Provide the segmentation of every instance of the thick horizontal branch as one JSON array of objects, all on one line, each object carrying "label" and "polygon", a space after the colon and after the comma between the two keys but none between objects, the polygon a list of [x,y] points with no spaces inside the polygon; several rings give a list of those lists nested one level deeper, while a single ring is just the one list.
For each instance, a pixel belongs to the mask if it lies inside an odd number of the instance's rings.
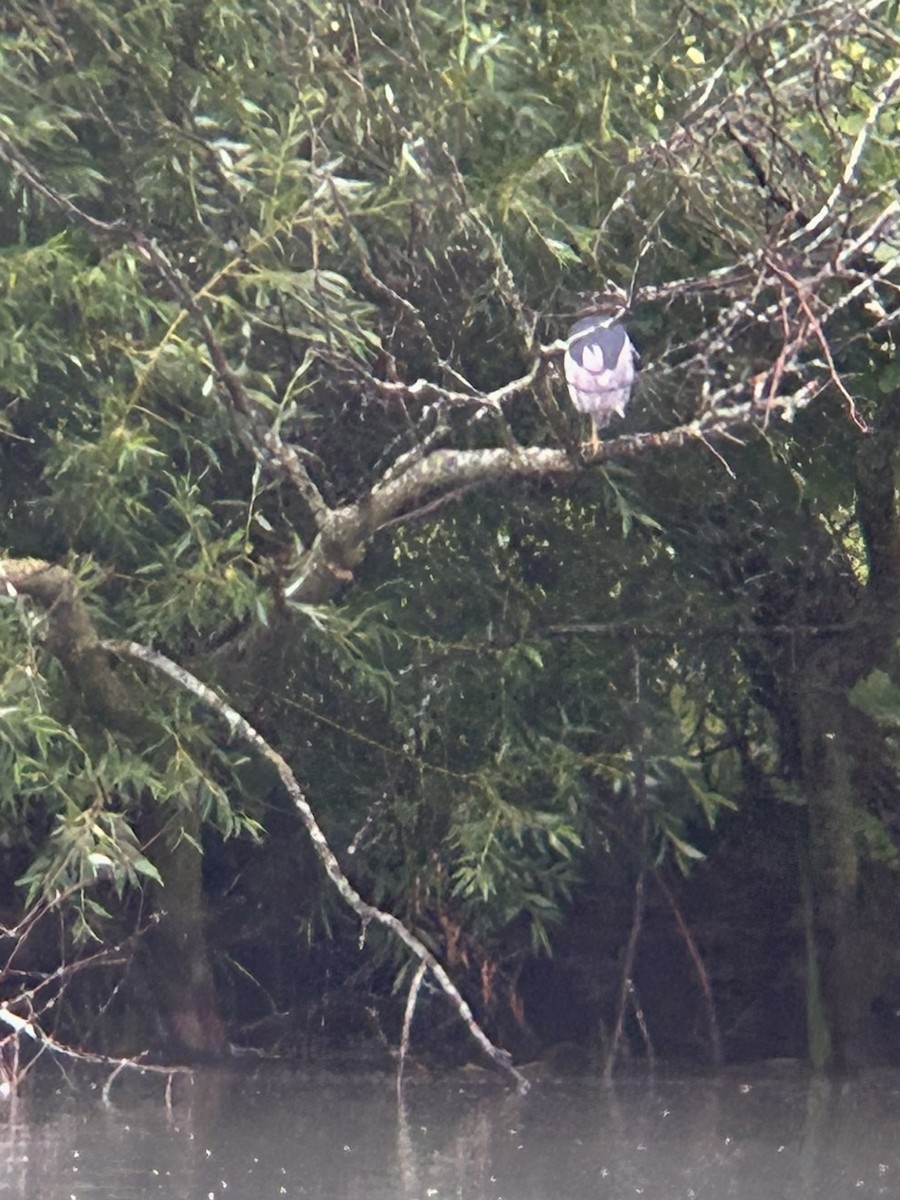
[{"label": "thick horizontal branch", "polygon": [[284,590],[284,598],[299,602],[320,602],[330,597],[342,583],[350,580],[372,537],[403,513],[414,509],[425,500],[462,489],[521,478],[577,474],[581,466],[562,450],[541,448],[489,448],[481,450],[437,450],[415,462],[399,475],[375,485],[369,495],[359,502],[334,511]]},{"label": "thick horizontal branch", "polygon": [[716,438],[734,439],[736,431],[762,423],[768,416],[783,413],[788,416],[808,402],[811,394],[808,385],[791,396],[768,397],[764,386],[757,381],[752,398],[746,399],[747,383],[724,389],[707,398],[710,410],[694,422],[665,431],[627,436],[603,443],[578,459],[562,449],[541,447],[489,448],[474,450],[438,449],[415,461],[399,474],[390,474],[357,503],[332,511],[315,541],[298,564],[283,591],[284,598],[297,603],[319,603],[333,596],[340,587],[351,580],[373,536],[384,528],[419,516],[424,503],[436,510],[435,500],[473,488],[518,480],[545,478],[576,478],[587,466],[619,459],[633,459],[654,449],[679,448],[690,443],[701,443],[717,455],[711,444]]}]

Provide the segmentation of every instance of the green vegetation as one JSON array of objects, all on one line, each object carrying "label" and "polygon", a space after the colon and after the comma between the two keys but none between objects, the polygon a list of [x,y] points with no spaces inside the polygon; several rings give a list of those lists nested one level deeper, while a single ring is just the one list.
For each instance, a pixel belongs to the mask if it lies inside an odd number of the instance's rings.
[{"label": "green vegetation", "polygon": [[[868,1011],[895,962],[898,797],[896,637],[900,631],[900,519],[895,492],[900,410],[897,356],[900,76],[895,3],[612,5],[572,0],[158,0],[8,0],[0,17],[0,569],[0,902],[3,999],[38,1019],[53,1002],[62,1034],[131,1052],[161,1023],[167,1052],[220,1054],[230,1022],[306,1004],[360,971],[359,924],[320,867],[275,772],[187,689],[125,652],[127,640],[155,649],[216,691],[287,760],[342,868],[366,902],[396,915],[447,968],[490,1033],[525,1044],[520,974],[611,887],[629,900],[637,879],[692,880],[715,861],[722,827],[758,812],[755,854],[778,863],[795,892],[782,920],[802,933],[815,1062],[842,1066],[866,1060]],[[562,387],[558,345],[583,292],[620,290],[644,370],[628,417],[592,455]],[[383,993],[413,974],[405,944],[372,928],[364,986]]]}]

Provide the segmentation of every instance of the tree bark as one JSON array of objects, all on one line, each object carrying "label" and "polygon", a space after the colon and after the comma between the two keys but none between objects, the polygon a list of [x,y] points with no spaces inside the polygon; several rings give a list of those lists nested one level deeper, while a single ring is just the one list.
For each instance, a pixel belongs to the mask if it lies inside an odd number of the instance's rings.
[{"label": "tree bark", "polygon": [[197,811],[192,808],[179,816],[180,836],[173,841],[171,833],[159,828],[159,811],[149,807],[142,832],[156,828],[160,836],[152,843],[152,860],[164,881],[163,889],[153,884],[153,904],[160,921],[147,933],[151,955],[151,983],[173,1050],[181,1056],[200,1059],[219,1058],[227,1052],[226,1030],[219,1011],[213,967],[207,938],[208,910],[202,881],[201,824]]},{"label": "tree bark", "polygon": [[824,1056],[824,1064],[842,1070],[864,1066],[869,1059],[868,1017],[878,983],[877,965],[870,953],[879,932],[867,929],[862,915],[861,874],[864,852],[860,827],[865,810],[878,808],[879,764],[885,751],[879,729],[852,706],[849,693],[856,682],[876,668],[891,670],[900,620],[900,539],[894,479],[898,435],[890,430],[860,441],[856,456],[856,510],[867,553],[867,582],[854,593],[837,575],[830,579],[824,560],[808,575],[809,599],[783,597],[789,610],[824,602],[837,632],[803,639],[786,695],[789,720],[781,726],[795,733],[794,759],[798,782],[807,804],[810,921],[807,989],[810,1000],[821,998],[827,1038],[809,1024],[809,1049],[813,1059]]},{"label": "tree bark", "polygon": [[[802,788],[807,803],[813,948],[808,962],[816,971],[816,979],[807,979],[808,989],[819,983],[828,1033],[825,1063],[815,1063],[843,1070],[864,1066],[867,1057],[866,1021],[871,995],[865,984],[858,887],[860,870],[859,825],[853,775],[853,754],[848,743],[848,701],[825,661],[815,659],[796,679],[796,721],[799,737],[799,756]],[[810,1032],[810,1053],[822,1054]]]}]

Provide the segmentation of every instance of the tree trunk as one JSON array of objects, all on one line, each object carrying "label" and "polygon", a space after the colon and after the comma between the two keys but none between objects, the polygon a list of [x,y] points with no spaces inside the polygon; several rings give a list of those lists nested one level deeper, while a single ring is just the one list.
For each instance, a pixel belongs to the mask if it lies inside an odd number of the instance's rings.
[{"label": "tree trunk", "polygon": [[[177,843],[171,844],[171,832],[160,831],[153,843],[152,859],[164,881],[164,888],[155,887],[153,901],[159,921],[150,933],[152,985],[158,999],[158,1007],[175,1053],[194,1059],[220,1058],[227,1049],[226,1031],[218,1009],[213,970],[207,937],[207,907],[202,884],[202,857],[199,848],[200,820],[194,811],[180,816]],[[158,826],[158,811],[150,810],[146,827]]]},{"label": "tree trunk", "polygon": [[801,784],[807,802],[808,832],[809,896],[812,910],[811,933],[813,943],[809,960],[808,999],[820,991],[828,1039],[823,1043],[821,1031],[809,1025],[809,1049],[814,1065],[847,1069],[862,1066],[867,1058],[866,1025],[871,991],[865,984],[858,892],[859,872],[858,820],[854,795],[852,760],[847,731],[847,701],[824,664],[816,671],[816,658],[798,680],[796,706]]},{"label": "tree trunk", "polygon": [[[163,878],[165,887],[156,891],[155,904],[160,920],[152,934],[153,971],[160,1001],[160,1015],[175,1044],[192,1055],[206,1056],[224,1051],[225,1030],[218,1012],[206,936],[206,909],[202,883],[199,815],[189,802],[179,813],[177,831],[163,829],[163,815],[151,800],[145,805],[143,841],[149,844],[147,854]],[[171,744],[140,706],[102,645],[72,575],[65,568],[34,559],[0,560],[0,578],[42,606],[48,616],[47,648],[61,663],[89,718],[146,753],[165,756]]]}]

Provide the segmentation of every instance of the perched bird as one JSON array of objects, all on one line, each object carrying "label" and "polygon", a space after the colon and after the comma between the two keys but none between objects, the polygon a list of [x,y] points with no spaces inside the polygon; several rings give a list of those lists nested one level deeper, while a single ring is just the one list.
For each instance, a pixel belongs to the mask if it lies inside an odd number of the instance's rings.
[{"label": "perched bird", "polygon": [[616,416],[622,416],[629,401],[635,374],[635,350],[625,330],[611,315],[595,314],[579,319],[568,332],[564,360],[564,370],[570,396],[575,408],[590,415],[592,422],[591,448],[596,450],[599,431]]}]

